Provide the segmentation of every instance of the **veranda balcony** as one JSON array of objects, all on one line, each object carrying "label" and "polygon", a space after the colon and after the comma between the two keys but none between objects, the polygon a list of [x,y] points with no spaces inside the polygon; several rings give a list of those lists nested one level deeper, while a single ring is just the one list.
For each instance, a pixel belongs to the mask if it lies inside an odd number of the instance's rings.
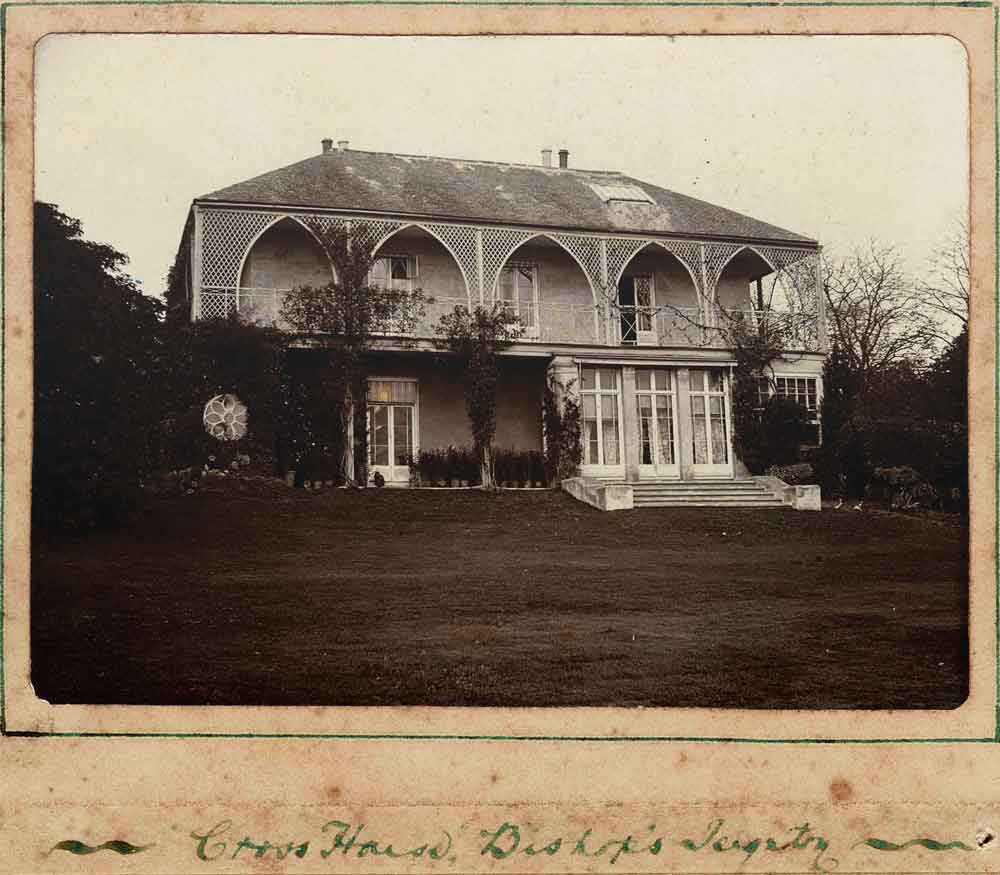
[{"label": "veranda balcony", "polygon": [[[517,314],[524,328],[521,342],[544,344],[572,344],[606,346],[696,347],[725,348],[729,346],[727,327],[735,320],[743,320],[750,326],[759,324],[761,314],[753,310],[731,310],[706,316],[700,308],[690,307],[637,308],[608,303],[593,305],[541,302],[517,307]],[[281,306],[288,289],[242,288],[237,291],[230,289],[202,289],[200,315],[204,318],[226,316],[235,312],[257,324],[289,328],[281,319]],[[819,341],[816,314],[769,312],[764,318],[777,322],[784,329],[790,349],[817,350]],[[458,306],[468,306],[467,298],[429,297],[425,304],[423,315],[405,336],[409,339],[432,339],[438,336],[434,330],[440,318]]]}]

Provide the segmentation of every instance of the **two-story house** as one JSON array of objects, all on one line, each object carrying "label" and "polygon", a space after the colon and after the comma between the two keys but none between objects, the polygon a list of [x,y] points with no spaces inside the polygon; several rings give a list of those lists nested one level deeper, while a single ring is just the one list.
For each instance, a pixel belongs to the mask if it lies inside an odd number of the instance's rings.
[{"label": "two-story house", "polygon": [[582,406],[583,475],[631,483],[747,479],[732,447],[731,368],[735,360],[727,343],[726,320],[753,320],[783,309],[792,316],[794,342],[774,365],[775,379],[761,389],[794,397],[817,419],[826,342],[817,241],[749,217],[617,172],[573,169],[567,151],[544,150],[538,166],[362,151],[324,139],[320,154],[195,199],[180,250],[186,256],[191,319],[240,312],[262,321],[276,320],[283,292],[297,286],[329,283],[332,269],[308,224],[365,222],[378,230],[376,282],[420,287],[433,300],[414,335],[403,342],[382,338],[368,397],[371,431],[370,462],[391,484],[408,482],[407,459],[421,449],[471,443],[462,394],[447,371],[436,365],[433,324],[456,305],[503,303],[517,312],[525,329],[522,339],[504,352],[495,446],[529,450],[542,447],[541,396],[548,373],[577,393]]}]

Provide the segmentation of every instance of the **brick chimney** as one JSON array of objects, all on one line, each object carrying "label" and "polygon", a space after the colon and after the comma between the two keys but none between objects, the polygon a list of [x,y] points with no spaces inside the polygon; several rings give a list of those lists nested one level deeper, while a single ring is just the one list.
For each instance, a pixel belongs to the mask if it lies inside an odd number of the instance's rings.
[{"label": "brick chimney", "polygon": [[322,153],[329,153],[332,149],[333,142],[331,138],[325,138],[321,140],[322,149]]},{"label": "brick chimney", "polygon": [[568,169],[569,151],[566,149],[560,149],[558,153],[559,157],[559,165],[560,169]]},{"label": "brick chimney", "polygon": [[547,168],[552,166],[552,149],[542,149],[541,152],[542,162],[542,166]]},{"label": "brick chimney", "polygon": [[343,140],[337,140],[337,149],[340,151],[344,151],[348,150],[349,146],[349,141],[345,139]]}]

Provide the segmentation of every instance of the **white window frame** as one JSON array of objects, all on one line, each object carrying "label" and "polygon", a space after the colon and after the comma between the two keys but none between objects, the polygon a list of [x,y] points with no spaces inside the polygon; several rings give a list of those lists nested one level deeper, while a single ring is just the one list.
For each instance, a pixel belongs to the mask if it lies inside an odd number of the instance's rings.
[{"label": "white window frame", "polygon": [[[733,437],[734,430],[731,405],[732,387],[732,369],[713,365],[706,365],[690,369],[704,371],[703,384],[704,388],[700,391],[694,388],[693,382],[689,383],[691,434],[692,443],[694,439],[694,398],[699,397],[703,399],[707,437],[706,449],[709,461],[702,463],[692,463],[692,473],[710,476],[732,477],[734,464]],[[725,430],[725,442],[726,462],[716,463],[711,461],[714,448],[714,440],[711,435],[711,398],[721,398]],[[722,380],[722,390],[710,389],[708,371],[719,370]],[[697,456],[692,444],[693,458]]]},{"label": "white window frame", "polygon": [[[816,375],[789,373],[776,373],[771,381],[769,379],[769,398],[780,394],[778,390],[778,380],[812,380],[815,386],[816,406],[815,411],[810,411],[804,406],[805,413],[807,417],[806,422],[817,427],[817,445],[822,444],[822,433],[820,413],[823,395],[821,378]],[[798,400],[796,395],[792,400]],[[811,413],[813,418],[808,418]],[[785,395],[781,397],[793,397]]]},{"label": "white window frame", "polygon": [[[583,396],[588,395],[594,396],[598,425],[597,435],[598,441],[598,454],[601,459],[600,463],[581,462],[581,472],[597,476],[615,476],[624,474],[625,468],[624,399],[624,387],[623,372],[620,366],[579,362],[577,373],[581,410],[581,427],[583,423]],[[607,464],[604,448],[603,421],[601,410],[601,396],[612,395],[612,390],[600,388],[583,389],[583,368],[591,368],[597,371],[604,369],[612,370],[616,373],[614,394],[617,414],[617,435],[619,459],[618,464]],[[585,429],[581,428],[581,441],[587,441]],[[583,445],[583,459],[586,460],[587,446]]]},{"label": "white window frame", "polygon": [[[680,469],[679,458],[680,454],[678,412],[677,374],[676,369],[657,366],[637,366],[636,371],[637,377],[640,370],[648,371],[650,375],[650,389],[639,388],[637,378],[635,392],[637,407],[637,422],[640,457],[639,470],[641,475],[678,477]],[[653,425],[651,439],[655,437],[657,446],[651,448],[655,457],[659,455],[660,447],[659,423],[656,417],[656,398],[661,395],[669,398],[671,416],[673,463],[659,461],[644,465],[641,460],[641,446],[642,442],[641,423],[638,408],[638,399],[640,395],[649,396],[652,402],[652,417]],[[664,372],[667,376],[667,389],[658,389],[655,385],[655,372]]]},{"label": "white window frame", "polygon": [[[622,280],[630,278],[633,282],[633,295],[636,303],[629,308],[620,304],[620,287],[617,292],[616,296],[619,309],[623,311],[631,309],[635,325],[636,346],[654,346],[658,344],[656,325],[656,297],[655,276],[654,272],[623,275],[619,282],[619,287]],[[635,289],[635,279],[649,279],[649,305],[638,305],[638,295]],[[640,329],[640,312],[648,316],[649,330]],[[626,344],[623,339],[619,341],[628,347],[634,344]]]},{"label": "white window frame", "polygon": [[[365,409],[366,421],[370,430],[369,408],[372,404],[388,406],[408,406],[412,408],[412,424],[413,434],[411,454],[414,458],[418,457],[420,449],[419,444],[419,413],[420,399],[418,378],[394,376],[379,376],[373,375],[368,377],[368,384],[366,388]],[[414,384],[414,402],[397,402],[373,401],[367,396],[371,382],[387,382],[410,383]],[[392,435],[393,443],[389,445],[389,458],[390,462],[388,466],[378,466],[371,463],[371,435],[369,431],[367,448],[369,467],[369,477],[376,469],[382,472],[385,477],[388,470],[387,482],[398,484],[404,482],[401,478],[395,478],[393,469],[404,467],[394,464],[394,435]],[[408,468],[405,482],[409,483],[409,473]]]},{"label": "white window frame", "polygon": [[388,266],[386,274],[388,284],[386,288],[408,292],[413,290],[415,282],[419,276],[419,263],[418,256],[400,253],[380,253],[373,259],[372,268],[369,272],[368,278],[369,284],[375,285],[373,274],[376,263],[383,260],[389,261],[393,259],[405,259],[407,264],[409,276],[404,280],[394,280],[391,276],[391,262]]},{"label": "white window frame", "polygon": [[539,305],[539,271],[537,263],[526,261],[508,261],[501,269],[497,276],[497,281],[494,293],[494,302],[503,305],[505,309],[513,309],[514,313],[520,318],[522,302],[520,298],[519,283],[515,282],[514,288],[515,300],[511,302],[501,298],[500,293],[504,273],[510,271],[523,270],[530,270],[532,283],[532,298],[530,302],[530,306],[534,324],[528,325],[521,322],[524,329],[523,336],[530,338],[538,337],[540,316]]}]

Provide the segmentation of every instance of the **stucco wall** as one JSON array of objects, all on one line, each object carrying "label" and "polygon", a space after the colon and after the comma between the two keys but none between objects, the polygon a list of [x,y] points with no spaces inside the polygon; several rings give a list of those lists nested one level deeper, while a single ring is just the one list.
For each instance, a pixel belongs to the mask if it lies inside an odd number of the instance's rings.
[{"label": "stucco wall", "polygon": [[389,239],[381,246],[377,254],[384,255],[416,256],[418,276],[416,283],[427,295],[448,298],[466,298],[467,294],[464,280],[461,271],[451,254],[439,243],[431,237],[397,236]]},{"label": "stucco wall", "polygon": [[553,303],[586,306],[593,305],[593,297],[587,280],[582,270],[575,260],[561,249],[533,245],[529,243],[519,248],[508,260],[514,262],[529,262],[537,265],[537,271],[540,303]]},{"label": "stucco wall", "polygon": [[694,308],[698,306],[698,298],[696,289],[690,275],[677,260],[664,251],[663,254],[644,251],[635,257],[627,266],[622,277],[641,275],[653,275],[653,282],[655,303],[662,306],[667,305],[682,308]]},{"label": "stucco wall", "polygon": [[240,282],[242,288],[288,289],[304,285],[322,286],[332,280],[332,271],[325,255],[316,240],[300,225],[293,220],[286,219],[269,228],[254,244],[245,261]]},{"label": "stucco wall", "polygon": [[[423,449],[443,448],[450,445],[471,446],[472,439],[458,375],[446,358],[435,355],[387,355],[375,357],[371,372],[373,377],[402,377],[418,379],[418,446]],[[498,403],[496,446],[526,450],[541,448],[541,400],[547,363],[547,359],[502,359]]]},{"label": "stucco wall", "polygon": [[747,310],[751,309],[750,288],[750,276],[741,271],[727,270],[717,283],[717,301],[720,306],[728,310]]}]

